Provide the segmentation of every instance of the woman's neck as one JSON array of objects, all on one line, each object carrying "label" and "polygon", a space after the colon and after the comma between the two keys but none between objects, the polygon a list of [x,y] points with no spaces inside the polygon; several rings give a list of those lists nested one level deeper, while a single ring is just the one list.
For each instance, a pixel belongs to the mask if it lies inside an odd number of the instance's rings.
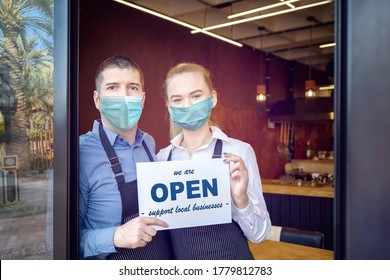
[{"label": "woman's neck", "polygon": [[211,129],[207,123],[206,124],[197,130],[196,131],[184,130],[183,131],[183,139],[180,145],[184,148],[192,155],[192,153],[200,147],[204,145],[208,144],[212,136],[212,132]]}]

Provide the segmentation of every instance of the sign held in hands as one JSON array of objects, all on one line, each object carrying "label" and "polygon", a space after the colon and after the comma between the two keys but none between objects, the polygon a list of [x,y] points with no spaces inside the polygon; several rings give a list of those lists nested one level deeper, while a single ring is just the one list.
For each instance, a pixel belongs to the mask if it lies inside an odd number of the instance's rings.
[{"label": "sign held in hands", "polygon": [[206,160],[171,161],[161,162],[149,162],[137,163],[137,176],[139,208],[139,212],[140,216],[158,217],[169,224],[169,228],[163,228],[156,226],[157,230],[180,228],[216,224],[227,223],[231,223],[231,209],[230,188],[229,165],[224,163],[222,159],[210,159]]}]

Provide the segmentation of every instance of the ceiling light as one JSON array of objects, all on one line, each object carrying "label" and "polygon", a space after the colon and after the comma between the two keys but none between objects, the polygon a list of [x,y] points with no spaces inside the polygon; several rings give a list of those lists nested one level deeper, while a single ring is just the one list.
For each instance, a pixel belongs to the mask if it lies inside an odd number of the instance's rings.
[{"label": "ceiling light", "polygon": [[207,35],[218,39],[227,42],[236,46],[241,47],[243,46],[243,44],[211,32],[202,29],[196,26],[187,23],[176,19],[157,12],[138,5],[122,0],[112,0],[114,1],[122,4],[127,6],[147,13],[166,20],[175,23],[193,30],[199,30],[196,33],[200,32]]},{"label": "ceiling light", "polygon": [[257,85],[256,90],[257,95],[256,96],[256,101],[259,103],[264,103],[266,100],[266,85],[262,82],[263,78],[263,36],[261,33],[260,40],[260,79],[260,83],[261,84]]},{"label": "ceiling light", "polygon": [[257,84],[256,91],[257,91],[256,100],[258,102],[265,102],[266,100],[266,85],[264,84],[259,84],[258,86]]},{"label": "ceiling light", "polygon": [[309,19],[311,23],[310,30],[310,44],[309,63],[309,80],[306,80],[305,83],[305,97],[311,98],[316,97],[315,86],[315,80],[312,80],[311,77],[311,60],[312,42],[312,33],[313,23],[315,20],[315,18],[313,17],[308,17],[308,21]]},{"label": "ceiling light", "polygon": [[[228,19],[230,19],[243,16],[249,14],[254,13],[265,10],[281,6],[290,4],[291,3],[299,1],[300,0],[291,0],[283,2],[282,2],[269,5],[257,8],[242,12],[234,14],[228,16]],[[295,8],[294,5],[293,7]]]},{"label": "ceiling light", "polygon": [[324,48],[333,47],[337,44],[335,43],[330,43],[326,44],[323,44],[318,47],[320,48]]},{"label": "ceiling light", "polygon": [[313,80],[306,80],[305,83],[305,89],[306,89],[305,93],[305,97],[316,97],[315,86],[315,81]]},{"label": "ceiling light", "polygon": [[[274,16],[293,12],[309,8],[327,4],[333,2],[333,0],[326,0],[328,1],[323,1],[310,4],[298,7],[294,8],[296,9],[291,9],[283,10],[266,14],[252,17],[234,21],[227,22],[222,24],[215,25],[203,28],[204,29],[196,29],[191,31],[191,33],[198,33],[204,31],[212,30],[220,28],[239,24],[257,20]],[[119,0],[115,0],[113,1],[117,1]]]},{"label": "ceiling light", "polygon": [[292,2],[288,1],[284,2],[284,0],[279,0],[281,1],[286,5],[293,9],[296,7],[290,3]]},{"label": "ceiling light", "polygon": [[333,90],[334,89],[334,85],[328,85],[330,86],[325,86],[319,87],[319,90],[322,90],[320,91],[325,90]]}]

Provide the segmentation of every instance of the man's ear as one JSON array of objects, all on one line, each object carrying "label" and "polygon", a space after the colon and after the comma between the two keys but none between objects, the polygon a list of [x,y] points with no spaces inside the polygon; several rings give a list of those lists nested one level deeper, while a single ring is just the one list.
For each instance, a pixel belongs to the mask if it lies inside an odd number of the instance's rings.
[{"label": "man's ear", "polygon": [[96,109],[100,111],[101,103],[101,99],[97,91],[95,90],[93,94],[93,98],[95,105]]},{"label": "man's ear", "polygon": [[143,110],[144,106],[146,96],[144,95],[146,95],[144,91],[143,93],[142,100],[142,108]]},{"label": "man's ear", "polygon": [[218,100],[217,95],[217,93],[214,89],[212,92],[213,107],[214,108],[215,107],[217,103],[217,98]]}]

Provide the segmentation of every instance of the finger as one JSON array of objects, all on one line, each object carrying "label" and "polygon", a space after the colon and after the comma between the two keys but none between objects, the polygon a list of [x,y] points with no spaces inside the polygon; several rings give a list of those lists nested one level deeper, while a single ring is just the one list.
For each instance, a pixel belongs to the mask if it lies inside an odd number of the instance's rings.
[{"label": "finger", "polygon": [[138,241],[135,247],[135,248],[140,247],[144,247],[149,243],[143,240],[139,240],[141,241]]},{"label": "finger", "polygon": [[150,238],[156,235],[157,234],[157,230],[154,228],[149,226],[145,226],[144,231],[145,235],[149,236]]},{"label": "finger", "polygon": [[239,171],[237,170],[233,172],[230,177],[232,178],[230,179],[237,180],[241,180],[239,179],[243,178],[243,174]]},{"label": "finger", "polygon": [[145,232],[142,237],[141,240],[147,242],[153,241],[152,240],[152,239],[155,234],[155,232],[153,235],[149,235],[149,234]]},{"label": "finger", "polygon": [[237,171],[240,171],[242,174],[242,176],[247,176],[247,172],[248,174],[246,167],[244,163],[240,162],[236,162],[235,164],[231,165],[229,170],[230,174],[232,174]]},{"label": "finger", "polygon": [[155,225],[160,226],[165,228],[169,226],[166,222],[160,219],[153,217],[139,217],[141,218],[143,223],[147,225]]},{"label": "finger", "polygon": [[228,153],[224,153],[225,161],[226,162],[235,162],[242,161],[242,158],[241,157],[234,154]]}]

